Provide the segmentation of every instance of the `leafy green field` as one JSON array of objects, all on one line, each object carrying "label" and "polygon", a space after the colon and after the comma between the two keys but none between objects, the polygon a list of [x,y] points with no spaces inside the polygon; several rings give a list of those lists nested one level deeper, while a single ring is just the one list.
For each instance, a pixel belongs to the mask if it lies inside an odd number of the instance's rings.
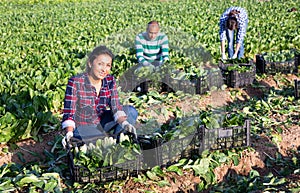
[{"label": "leafy green field", "polygon": [[[85,66],[86,54],[99,44],[105,44],[114,51],[116,58],[112,72],[116,77],[120,77],[127,69],[136,63],[133,46],[135,35],[145,29],[146,23],[154,19],[159,21],[163,31],[169,36],[171,52],[171,59],[179,67],[183,67],[191,71],[200,71],[206,61],[215,66],[220,58],[219,45],[218,24],[220,16],[226,8],[233,5],[245,7],[248,12],[249,22],[245,42],[245,56],[250,59],[261,53],[277,53],[283,50],[300,49],[299,6],[299,1],[289,0],[283,2],[279,0],[273,1],[194,1],[190,0],[182,1],[133,1],[127,0],[123,1],[47,0],[5,0],[0,2],[0,82],[0,94],[0,144],[17,142],[22,139],[33,138],[37,140],[41,137],[37,134],[59,129],[65,86],[69,77],[83,70]],[[280,93],[272,92],[270,98],[266,100],[250,100],[246,109],[234,104],[227,108],[229,112],[239,109],[239,113],[250,117],[254,120],[253,133],[269,132],[280,123],[268,118],[275,112],[279,114],[288,114],[288,120],[281,124],[293,124],[295,111],[300,105],[292,98],[291,84],[287,83]],[[12,166],[0,167],[0,177],[7,180],[0,180],[1,187],[9,187],[4,191],[15,190],[15,185],[21,188],[28,189],[29,184],[34,183],[34,187],[29,191],[34,192],[36,187],[50,191],[59,191],[56,173],[63,173],[65,165],[61,167],[48,169],[52,174],[44,174],[43,170],[37,165],[27,169]],[[131,95],[131,100],[141,112],[145,111],[145,106],[154,100],[172,104],[170,98],[156,95],[139,98]],[[206,184],[201,184],[199,188],[203,189],[214,183],[213,176],[210,183],[206,178]],[[53,158],[58,156],[55,147],[51,153]],[[174,114],[180,116],[180,110],[173,108]],[[289,12],[294,6],[299,11]],[[282,81],[279,74],[276,81]],[[51,186],[40,181],[48,181]],[[14,180],[10,177],[17,175]],[[253,178],[258,177],[254,173]],[[10,181],[18,181],[14,184]]]},{"label": "leafy green field", "polygon": [[[0,85],[1,99],[1,125],[3,132],[1,132],[1,142],[6,142],[33,136],[41,129],[48,129],[56,120],[48,121],[50,117],[49,112],[58,112],[62,107],[65,86],[68,78],[84,68],[85,56],[95,46],[99,44],[105,44],[116,52],[117,58],[113,72],[116,76],[120,75],[129,67],[135,63],[135,58],[133,50],[132,52],[134,36],[145,28],[145,24],[154,18],[161,23],[162,30],[169,35],[171,49],[174,54],[173,60],[179,57],[175,55],[187,47],[193,51],[186,52],[185,57],[196,58],[208,54],[212,55],[206,60],[216,63],[220,56],[219,50],[218,23],[220,15],[228,6],[233,5],[243,6],[248,10],[249,18],[249,25],[245,42],[245,57],[252,58],[258,53],[282,50],[288,50],[292,48],[300,49],[300,35],[297,25],[299,18],[299,12],[287,12],[293,7],[297,7],[297,1],[273,2],[241,1],[233,3],[225,1],[213,1],[209,2],[185,1],[176,2],[170,1],[163,2],[155,1],[140,1],[133,3],[126,1],[121,3],[117,1],[17,1],[2,1],[0,5],[1,21],[0,31],[2,35],[0,43],[1,55],[0,63],[1,69],[0,80],[4,83]],[[196,52],[200,48],[205,48],[205,54]],[[19,123],[10,124],[12,119]],[[11,135],[17,128],[18,134]],[[39,116],[40,121],[36,120],[35,115]],[[34,113],[30,108],[35,105]],[[3,108],[4,104],[9,106]]]}]

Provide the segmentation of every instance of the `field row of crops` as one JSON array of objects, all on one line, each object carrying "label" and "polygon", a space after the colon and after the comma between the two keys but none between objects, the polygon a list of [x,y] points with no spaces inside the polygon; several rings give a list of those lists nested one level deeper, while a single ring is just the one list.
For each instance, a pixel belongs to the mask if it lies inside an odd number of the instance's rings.
[{"label": "field row of crops", "polygon": [[[252,170],[248,176],[229,176],[228,179],[237,177],[238,184],[232,183],[222,183],[217,186],[217,173],[213,170],[224,164],[233,164],[237,166],[244,162],[241,158],[245,152],[251,152],[255,151],[256,144],[251,144],[251,147],[245,149],[235,150],[216,151],[212,152],[205,151],[200,155],[190,159],[181,159],[176,163],[165,168],[161,168],[158,166],[151,168],[146,172],[141,172],[138,176],[131,178],[135,183],[142,184],[145,191],[154,192],[156,191],[150,191],[152,186],[163,188],[171,186],[172,182],[167,179],[167,176],[179,177],[184,176],[187,172],[191,172],[201,180],[197,186],[197,190],[199,191],[211,188],[216,191],[226,191],[226,192],[243,190],[247,191],[264,190],[264,191],[273,190],[298,191],[299,183],[287,180],[285,176],[299,174],[299,155],[295,152],[291,152],[291,159],[284,158],[279,154],[274,158],[270,157],[266,162],[266,167],[276,167],[280,175],[274,175],[260,176],[258,170]],[[187,119],[183,116],[184,111],[173,108],[173,112],[177,115],[177,119],[160,127],[162,131],[166,131],[164,140],[173,140],[192,130],[197,122],[204,124],[209,128],[217,128],[221,126],[236,125],[240,125],[246,117],[251,120],[251,138],[259,138],[260,134],[264,133],[271,136],[274,144],[278,146],[282,139],[280,135],[283,131],[282,127],[292,128],[297,122],[299,114],[299,102],[293,98],[293,85],[280,75],[273,77],[283,89],[266,91],[264,99],[252,98],[243,103],[238,102],[236,97],[242,94],[237,90],[232,90],[231,95],[236,103],[226,107],[226,111],[232,114],[226,114],[226,118],[220,122],[220,114],[217,113],[217,109],[208,108],[203,111],[199,111],[198,117],[194,114],[194,119]],[[23,166],[13,163],[0,167],[1,178],[0,183],[3,191],[13,191],[17,189],[27,190],[33,192],[40,190],[58,192],[72,190],[75,192],[98,191],[117,191],[125,187],[126,180],[121,180],[105,183],[79,183],[71,184],[68,166],[65,160],[66,156],[66,152],[62,147],[61,142],[62,136],[57,135],[54,140],[48,142],[51,147],[51,151],[44,150],[45,157],[42,162],[28,163]],[[109,163],[117,161],[122,162],[129,159],[133,159],[133,155],[139,151],[136,146],[129,143],[124,136],[124,141],[118,145],[112,140],[97,141],[96,147],[90,144],[88,151],[83,149],[77,150],[76,156],[74,160],[78,166],[84,166],[88,168],[93,175],[91,176],[78,176],[79,178],[84,177],[87,179],[99,179],[101,174],[97,170],[98,168],[110,165]],[[134,100],[139,109],[145,109],[156,104],[163,104],[173,106],[176,102],[185,98],[172,96],[168,97],[159,95],[152,92],[148,96],[141,98],[134,96],[128,96],[129,100]],[[150,122],[146,126],[156,126]],[[147,111],[141,111],[142,114],[147,114]],[[32,156],[40,157],[36,155],[32,152]],[[127,151],[131,149],[137,149],[134,151]],[[282,122],[277,122],[279,118]],[[101,152],[107,152],[102,155]]]},{"label": "field row of crops", "polygon": [[[220,57],[219,44],[219,19],[224,10],[230,6],[235,5],[245,7],[249,16],[249,23],[245,40],[245,55],[247,60],[255,58],[256,54],[267,53],[268,58],[292,59],[290,54],[279,57],[277,53],[287,53],[292,49],[300,50],[300,36],[298,2],[293,0],[283,1],[195,1],[191,0],[179,1],[130,1],[60,0],[5,0],[0,2],[0,79],[1,83],[0,88],[0,144],[12,143],[28,138],[41,139],[39,134],[60,129],[61,112],[63,105],[65,87],[69,77],[83,70],[85,66],[86,54],[99,44],[104,44],[111,48],[116,56],[112,72],[119,79],[125,71],[136,63],[134,47],[134,38],[137,33],[145,30],[146,23],[154,19],[160,22],[162,31],[169,35],[171,62],[177,69],[184,69],[187,74],[195,76],[204,73],[204,65],[216,66]],[[246,117],[253,120],[252,133],[256,134],[273,131],[278,132],[280,125],[294,125],[299,105],[293,97],[291,84],[287,82],[287,87],[283,87],[281,92],[272,91],[266,100],[251,100],[242,106],[233,104],[222,111],[237,113],[235,117],[231,117],[233,125],[241,124]],[[61,136],[57,136],[52,148],[47,154],[45,170],[37,165],[26,167],[12,165],[0,167],[1,184],[5,191],[24,189],[34,193],[37,189],[61,192],[57,174],[66,182],[69,177],[64,175],[67,169],[65,163],[60,160],[67,155],[60,145]],[[137,107],[143,118],[140,122],[145,123],[145,128],[150,125],[153,118],[148,113],[147,108],[152,105],[163,104],[168,104],[169,108],[163,108],[158,114],[168,115],[172,114],[177,118],[182,118],[185,112],[176,106],[175,102],[184,101],[182,93],[162,95],[156,92],[152,92],[142,96],[125,93],[120,94],[124,103],[130,103]],[[199,191],[205,189],[216,182],[213,170],[218,164],[232,160],[236,161],[236,156],[227,151],[227,155],[221,154],[205,154],[203,158],[212,165],[205,165],[204,171],[200,172],[198,167],[202,167],[200,159],[192,163],[185,163],[176,167],[190,168],[194,169],[197,175],[204,179],[198,186]],[[134,179],[144,183],[145,179],[158,175],[151,180],[163,186],[167,184],[163,174],[156,168],[147,175]],[[217,115],[209,114],[206,108],[207,112],[201,112],[201,122],[212,128],[224,126],[215,120]],[[78,189],[87,190],[104,188],[93,185],[83,187],[77,183]],[[286,120],[280,123],[271,116],[285,116]],[[275,76],[277,82],[282,81],[280,74]],[[253,180],[258,179],[257,172],[251,176]],[[299,165],[290,163],[292,170]],[[181,174],[182,168],[176,168],[176,172]],[[280,183],[274,185],[280,186],[285,183]],[[297,11],[289,11],[295,7]],[[232,93],[233,98],[238,93]],[[267,180],[273,180],[270,176]]]},{"label": "field row of crops", "polygon": [[[121,75],[127,68],[135,63],[135,58],[133,48],[134,37],[137,32],[144,30],[146,24],[149,20],[156,19],[161,23],[162,30],[168,34],[170,40],[171,54],[174,59],[186,56],[187,60],[178,60],[179,66],[191,66],[191,58],[196,66],[201,69],[201,62],[209,61],[214,64],[219,57],[218,22],[220,15],[232,2],[207,2],[185,1],[175,2],[143,1],[132,4],[129,0],[121,4],[117,1],[110,2],[84,1],[51,1],[47,2],[23,1],[5,1],[1,3],[1,24],[0,28],[1,34],[1,71],[0,78],[1,82],[0,91],[4,95],[1,99],[1,106],[7,104],[7,100],[14,100],[18,104],[23,104],[13,108],[24,111],[24,103],[32,104],[35,96],[46,99],[47,103],[37,103],[52,112],[58,112],[62,107],[65,84],[70,76],[84,69],[85,56],[95,45],[105,44],[111,48],[117,56],[113,73],[117,76]],[[300,12],[291,12],[287,10],[297,6],[296,1],[287,1],[283,4],[279,2],[263,2],[241,1],[233,4],[248,8],[249,24],[246,40],[245,38],[246,57],[253,58],[256,53],[269,52],[294,48],[299,49],[299,28],[296,27]],[[25,124],[29,125],[28,121],[35,118],[25,118],[21,113],[17,114],[10,108],[6,108],[1,111],[1,125],[8,130],[4,133],[9,133],[17,128],[22,133],[28,133],[21,130],[20,124],[10,126],[9,119],[24,119]],[[6,98],[6,94],[13,97],[20,94],[28,95],[28,103],[17,97],[16,99]],[[8,137],[4,134],[2,143],[22,137],[12,135]],[[44,123],[37,124],[32,120],[33,127],[27,126],[34,130],[39,130]]]}]

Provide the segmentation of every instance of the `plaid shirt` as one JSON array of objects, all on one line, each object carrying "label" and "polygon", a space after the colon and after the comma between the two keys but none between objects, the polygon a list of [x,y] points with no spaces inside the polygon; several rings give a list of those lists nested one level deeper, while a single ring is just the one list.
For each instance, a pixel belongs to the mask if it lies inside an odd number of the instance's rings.
[{"label": "plaid shirt", "polygon": [[87,72],[76,76],[71,77],[69,80],[66,88],[63,113],[62,126],[64,128],[70,126],[72,126],[74,129],[76,125],[89,125],[93,124],[98,125],[100,122],[102,114],[109,106],[115,116],[115,120],[120,116],[126,115],[124,111],[122,111],[122,107],[120,104],[115,80],[112,75],[108,75],[104,78],[102,82],[102,88],[98,97],[94,86],[89,81]]},{"label": "plaid shirt", "polygon": [[240,13],[236,15],[235,15],[237,19],[238,25],[238,32],[236,42],[238,43],[242,43],[245,35],[246,35],[246,29],[248,21],[248,18],[247,13],[245,9],[240,7],[230,7],[223,13],[220,19],[220,32],[219,30],[220,40],[222,41],[226,39],[226,22],[228,18],[229,13],[233,10],[241,11],[240,12]]}]

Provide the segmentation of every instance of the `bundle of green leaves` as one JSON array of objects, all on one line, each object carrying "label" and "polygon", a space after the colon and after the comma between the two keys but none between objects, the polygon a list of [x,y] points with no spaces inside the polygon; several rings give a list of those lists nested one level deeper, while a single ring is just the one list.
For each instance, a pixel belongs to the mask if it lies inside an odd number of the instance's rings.
[{"label": "bundle of green leaves", "polygon": [[115,165],[116,164],[120,164],[125,162],[128,160],[133,160],[141,153],[140,148],[137,144],[131,142],[128,136],[121,133],[119,139],[119,143],[115,142],[117,141],[111,137],[106,137],[102,139],[98,139],[95,143],[89,143],[89,144],[74,148],[74,164],[78,166],[83,166],[87,168],[92,172],[97,170],[102,167]]}]

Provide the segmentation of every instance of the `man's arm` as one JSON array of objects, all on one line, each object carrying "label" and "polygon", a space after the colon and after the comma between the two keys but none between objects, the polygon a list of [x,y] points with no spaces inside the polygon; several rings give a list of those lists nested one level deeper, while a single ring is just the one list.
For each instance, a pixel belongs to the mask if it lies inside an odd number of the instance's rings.
[{"label": "man's arm", "polygon": [[144,50],[142,42],[140,37],[138,36],[140,35],[137,35],[135,41],[136,56],[139,64],[141,64],[145,66],[148,65],[149,65],[151,64],[147,61],[146,60],[144,57]]},{"label": "man's arm", "polygon": [[162,54],[163,64],[164,62],[169,60],[169,44],[167,35],[165,35],[162,40],[161,48],[162,50]]}]

